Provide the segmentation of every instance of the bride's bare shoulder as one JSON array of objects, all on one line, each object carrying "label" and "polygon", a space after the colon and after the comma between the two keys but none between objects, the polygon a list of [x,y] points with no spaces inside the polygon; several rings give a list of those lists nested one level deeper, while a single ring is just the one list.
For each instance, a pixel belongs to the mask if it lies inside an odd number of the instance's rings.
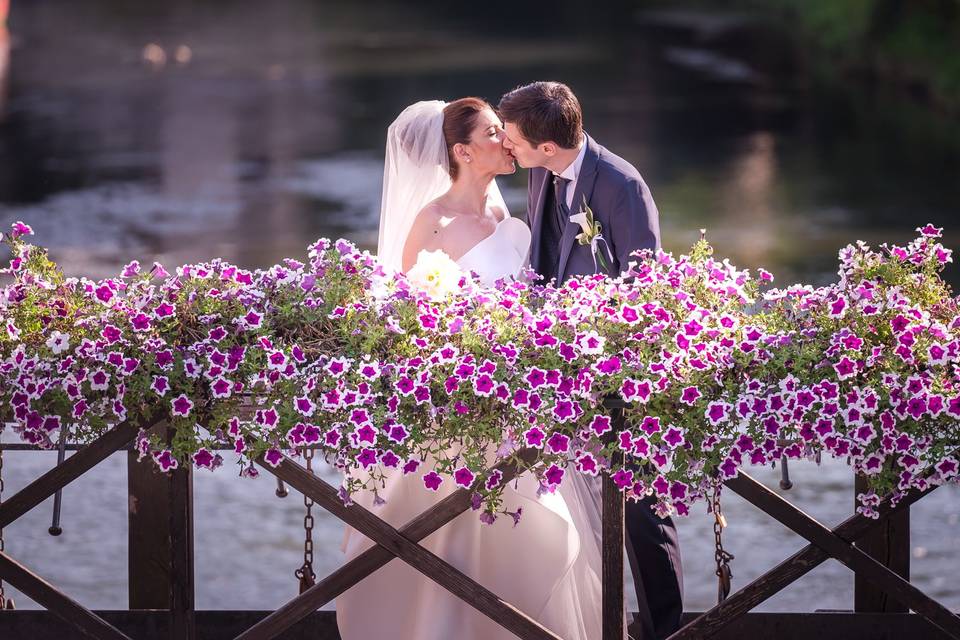
[{"label": "bride's bare shoulder", "polygon": [[447,222],[447,216],[444,208],[436,200],[425,206],[415,217],[404,244],[402,259],[403,267],[405,271],[416,262],[416,258],[421,250],[436,250],[441,243],[442,231]]}]

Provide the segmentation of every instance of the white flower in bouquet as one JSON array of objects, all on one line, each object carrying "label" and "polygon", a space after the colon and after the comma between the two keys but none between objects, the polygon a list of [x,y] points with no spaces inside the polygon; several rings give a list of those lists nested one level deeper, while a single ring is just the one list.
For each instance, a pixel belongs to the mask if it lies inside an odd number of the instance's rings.
[{"label": "white flower in bouquet", "polygon": [[424,291],[433,299],[440,299],[450,294],[460,290],[460,282],[464,274],[458,265],[442,250],[429,251],[421,250],[413,267],[407,273],[408,280],[416,287]]}]

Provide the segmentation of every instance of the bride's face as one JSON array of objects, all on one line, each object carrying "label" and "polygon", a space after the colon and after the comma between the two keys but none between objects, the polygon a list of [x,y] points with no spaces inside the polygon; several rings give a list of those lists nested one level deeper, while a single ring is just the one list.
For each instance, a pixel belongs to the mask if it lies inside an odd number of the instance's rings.
[{"label": "bride's face", "polygon": [[477,114],[475,124],[471,133],[470,142],[466,150],[472,170],[482,174],[492,173],[496,175],[511,174],[516,171],[513,155],[503,146],[504,134],[502,123],[497,115],[491,109],[485,109]]}]

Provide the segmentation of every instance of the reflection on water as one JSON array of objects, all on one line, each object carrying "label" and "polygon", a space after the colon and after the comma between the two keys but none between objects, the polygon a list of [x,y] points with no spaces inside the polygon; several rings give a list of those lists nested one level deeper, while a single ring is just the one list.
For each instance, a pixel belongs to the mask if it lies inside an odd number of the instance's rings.
[{"label": "reflection on water", "polygon": [[[434,3],[429,11],[398,2],[352,3],[299,0],[138,3],[48,1],[15,3],[8,35],[0,30],[0,225],[26,219],[69,273],[107,277],[132,258],[172,265],[219,256],[249,267],[269,265],[285,256],[301,256],[317,236],[348,237],[369,248],[375,245],[385,126],[413,100],[479,95],[494,101],[509,88],[535,79],[556,78],[572,84],[585,107],[587,128],[596,139],[639,166],[659,205],[666,249],[685,250],[705,227],[719,254],[742,266],[770,268],[781,282],[830,280],[839,248],[858,237],[872,243],[909,240],[914,228],[926,220],[945,227],[947,245],[959,244],[960,131],[923,111],[821,81],[816,71],[777,61],[794,58],[789,40],[741,20],[677,13],[620,15],[616,33],[583,26],[578,11],[560,11],[552,29],[480,24],[468,6]],[[204,608],[273,608],[295,592],[301,516],[296,500],[279,501],[269,481],[243,482],[226,471],[197,476],[198,607]],[[8,549],[89,606],[125,607],[124,466],[119,456],[66,491],[64,538],[45,537],[47,506],[9,528]],[[921,588],[960,607],[960,590],[951,582],[960,549],[957,489],[949,486],[919,504],[912,519],[916,547],[913,576]],[[739,586],[800,546],[800,541],[731,495],[725,509],[731,522],[728,546],[735,555],[734,582]],[[825,522],[837,523],[852,510],[852,488],[844,467],[826,465],[822,471],[799,465],[796,499]],[[705,609],[714,597],[710,521],[698,514],[681,522],[688,609]],[[851,578],[840,566],[828,562],[765,606],[775,609],[849,608]],[[10,454],[8,490],[14,490],[52,464],[46,454]],[[339,564],[339,525],[324,519],[320,573]],[[502,190],[513,213],[524,215],[526,178],[523,171],[503,180]],[[774,472],[757,472],[771,484]]]},{"label": "reflection on water", "polygon": [[[11,17],[12,42],[8,101],[0,110],[0,224],[20,218],[30,221],[70,272],[107,276],[134,256],[177,263],[219,256],[255,267],[300,254],[317,235],[345,236],[371,248],[376,237],[384,130],[402,107],[417,99],[477,94],[493,100],[518,83],[545,77],[567,80],[581,96],[590,133],[642,169],[661,210],[665,248],[687,249],[703,226],[721,254],[744,266],[771,268],[781,281],[830,279],[839,247],[859,237],[869,242],[906,241],[921,220],[947,226],[947,243],[955,244],[960,138],[957,127],[903,106],[817,82],[815,75],[768,64],[784,52],[705,50],[703,33],[718,40],[725,30],[756,28],[690,14],[640,16],[625,34],[605,36],[561,22],[551,35],[465,31],[457,10],[419,10],[383,1],[366,13],[346,3],[226,1],[227,11],[176,1],[165,8],[119,13],[108,0],[85,3],[19,3]],[[525,175],[505,179],[513,212],[523,215]]]}]

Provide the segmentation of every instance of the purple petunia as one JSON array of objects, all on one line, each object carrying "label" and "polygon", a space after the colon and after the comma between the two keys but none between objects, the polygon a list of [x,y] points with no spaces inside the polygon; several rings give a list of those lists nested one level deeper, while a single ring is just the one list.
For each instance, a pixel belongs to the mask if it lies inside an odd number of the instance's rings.
[{"label": "purple petunia", "polygon": [[443,478],[435,471],[431,471],[422,477],[424,485],[428,490],[436,492],[439,488],[443,481]]},{"label": "purple petunia", "polygon": [[185,417],[189,416],[194,406],[193,402],[184,394],[181,394],[175,398],[171,402],[172,415],[180,417]]}]

